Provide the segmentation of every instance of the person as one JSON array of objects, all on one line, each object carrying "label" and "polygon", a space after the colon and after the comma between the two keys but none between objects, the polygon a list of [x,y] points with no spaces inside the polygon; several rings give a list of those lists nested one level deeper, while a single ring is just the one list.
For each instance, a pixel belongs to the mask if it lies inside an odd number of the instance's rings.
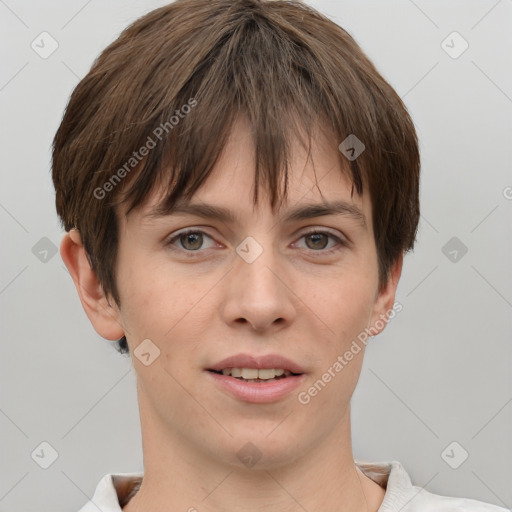
[{"label": "person", "polygon": [[359,377],[368,337],[378,335],[401,306],[394,300],[405,253],[414,248],[419,218],[420,157],[414,124],[403,102],[347,31],[299,0],[177,0],[139,18],[102,52],[72,94],[53,143],[52,170],[57,212],[66,233],[59,248],[88,318],[101,337],[118,343],[119,352],[130,355],[136,375],[145,472],[106,474],[80,512],[201,511],[397,511],[497,511],[505,509],[470,499],[440,496],[414,485],[399,461],[368,462],[353,460],[349,404]]}]

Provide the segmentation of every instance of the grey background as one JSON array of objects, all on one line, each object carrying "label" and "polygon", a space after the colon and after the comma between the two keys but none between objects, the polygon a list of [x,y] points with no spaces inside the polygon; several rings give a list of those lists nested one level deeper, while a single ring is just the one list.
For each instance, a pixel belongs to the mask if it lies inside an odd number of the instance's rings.
[{"label": "grey background", "polygon": [[[353,402],[353,441],[356,460],[400,460],[416,484],[436,493],[477,499],[512,508],[512,235],[511,230],[512,208],[512,0],[419,1],[318,0],[311,3],[350,32],[405,101],[416,124],[421,142],[423,176],[421,184],[422,216],[416,250],[407,256],[397,296],[404,308],[383,333],[371,341]],[[0,221],[3,239],[0,278],[1,337],[0,385],[0,512],[78,510],[90,497],[104,473],[142,471],[141,441],[134,377],[129,359],[118,354],[90,325],[60,255],[40,251],[59,246],[63,234],[57,220],[50,174],[50,145],[71,92],[99,52],[131,21],[165,1],[46,1],[0,0],[0,53],[1,164]],[[44,60],[30,46],[41,31],[48,31],[60,46]],[[470,44],[459,58],[450,58],[440,43],[455,30]],[[44,440],[58,452],[58,459],[47,469],[42,469],[31,456]],[[458,469],[452,469],[441,455],[454,440],[470,454]],[[458,460],[463,449],[456,446],[450,459]],[[442,248],[455,236],[455,245]],[[461,243],[469,249],[462,257]],[[462,47],[456,40],[453,51]]]}]

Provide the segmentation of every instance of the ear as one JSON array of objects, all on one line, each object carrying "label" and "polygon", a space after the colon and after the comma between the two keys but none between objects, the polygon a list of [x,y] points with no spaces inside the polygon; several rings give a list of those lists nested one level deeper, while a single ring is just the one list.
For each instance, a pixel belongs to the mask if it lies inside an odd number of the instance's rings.
[{"label": "ear", "polygon": [[124,336],[124,330],[120,313],[115,302],[110,306],[95,273],[90,266],[78,229],[73,228],[70,232],[65,235],[60,246],[60,254],[74,282],[84,310],[97,333],[102,337],[109,340],[117,340]]},{"label": "ear", "polygon": [[390,270],[387,282],[383,289],[378,292],[374,304],[372,313],[368,327],[373,337],[383,331],[387,324],[390,311],[393,311],[393,307],[395,302],[395,296],[398,283],[401,275],[403,263],[403,253],[401,253],[399,257]]}]

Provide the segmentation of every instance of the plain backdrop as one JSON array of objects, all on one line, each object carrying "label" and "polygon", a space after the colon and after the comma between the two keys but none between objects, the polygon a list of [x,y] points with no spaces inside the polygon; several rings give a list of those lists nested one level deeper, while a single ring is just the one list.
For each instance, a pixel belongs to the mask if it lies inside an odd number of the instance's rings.
[{"label": "plain backdrop", "polygon": [[[319,0],[309,2],[350,32],[406,103],[418,130],[422,152],[421,220],[415,252],[407,255],[396,299],[404,306],[382,335],[371,340],[352,404],[354,457],[370,461],[400,460],[416,484],[438,494],[472,498],[512,508],[512,102],[512,0],[395,0]],[[0,378],[0,512],[77,511],[92,495],[97,482],[105,473],[140,471],[143,467],[135,381],[130,361],[94,332],[81,306],[73,284],[57,250],[63,234],[56,217],[50,171],[50,145],[72,90],[87,72],[96,56],[133,19],[167,2],[146,0],[74,1],[0,0],[0,126],[1,158],[0,221],[3,241],[0,277],[1,339]],[[30,46],[45,36],[47,52],[57,43],[57,49],[45,59]],[[37,453],[57,459],[45,470]]]}]

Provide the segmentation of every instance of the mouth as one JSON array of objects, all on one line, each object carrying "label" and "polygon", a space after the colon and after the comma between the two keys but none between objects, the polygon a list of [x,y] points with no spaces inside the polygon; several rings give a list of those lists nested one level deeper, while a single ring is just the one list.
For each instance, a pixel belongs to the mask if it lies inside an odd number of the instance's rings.
[{"label": "mouth", "polygon": [[269,354],[261,356],[254,356],[246,354],[239,354],[227,358],[205,369],[205,373],[210,376],[217,389],[240,401],[255,403],[264,403],[275,402],[290,395],[306,378],[306,372],[301,366],[287,358],[276,354]]},{"label": "mouth", "polygon": [[267,383],[274,382],[293,376],[303,375],[300,373],[294,373],[289,370],[280,368],[281,369],[269,368],[225,368],[219,371],[211,369],[209,371],[219,375],[230,376],[239,380],[250,383]]}]

